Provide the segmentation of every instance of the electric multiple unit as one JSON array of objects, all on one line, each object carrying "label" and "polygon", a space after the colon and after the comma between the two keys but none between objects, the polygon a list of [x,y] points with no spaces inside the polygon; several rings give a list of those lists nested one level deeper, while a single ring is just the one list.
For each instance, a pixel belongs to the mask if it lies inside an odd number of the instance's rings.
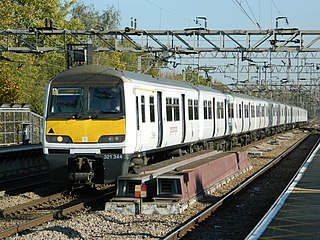
[{"label": "electric multiple unit", "polygon": [[307,121],[307,111],[301,108],[243,95],[224,94],[209,87],[196,85],[185,82],[153,77],[148,75],[124,71],[120,71],[107,67],[91,65],[85,65],[71,68],[59,74],[47,84],[44,120],[44,137],[43,141],[45,158],[48,162],[51,181],[69,184],[96,184],[105,183],[115,180],[117,176],[128,173],[129,169],[168,157],[177,156],[202,149],[225,148],[254,138],[258,138],[273,131],[279,131],[294,127]]}]

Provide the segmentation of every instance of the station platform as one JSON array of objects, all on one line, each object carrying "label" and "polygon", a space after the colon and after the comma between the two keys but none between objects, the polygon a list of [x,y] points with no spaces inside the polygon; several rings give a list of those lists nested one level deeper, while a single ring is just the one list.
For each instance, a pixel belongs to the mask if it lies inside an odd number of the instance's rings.
[{"label": "station platform", "polygon": [[22,151],[37,150],[42,150],[42,144],[27,144],[25,145],[14,145],[4,146],[0,146],[0,154],[3,153],[18,152]]},{"label": "station platform", "polygon": [[264,218],[250,234],[246,239],[309,239],[320,239],[320,145],[319,145],[307,160],[297,176],[288,189],[278,200],[276,204],[274,204],[272,208]]},{"label": "station platform", "polygon": [[44,171],[47,171],[47,164],[44,159],[43,155],[42,144],[25,144],[27,145],[22,145],[0,146],[0,181],[1,181],[19,176],[31,174]]}]

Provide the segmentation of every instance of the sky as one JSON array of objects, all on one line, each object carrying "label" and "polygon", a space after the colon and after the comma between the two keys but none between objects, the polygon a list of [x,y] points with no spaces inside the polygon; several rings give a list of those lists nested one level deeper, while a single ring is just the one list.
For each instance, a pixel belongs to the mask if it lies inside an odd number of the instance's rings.
[{"label": "sky", "polygon": [[101,11],[108,6],[112,6],[120,12],[121,18],[121,23],[120,28],[130,27],[131,23],[131,18],[137,19],[137,28],[149,30],[166,29],[181,29],[200,26],[204,27],[205,23],[205,19],[200,19],[196,25],[196,17],[205,17],[207,20],[207,29],[224,29],[228,30],[241,29],[245,29],[256,30],[260,28],[265,29],[275,28],[276,24],[276,17],[282,16],[287,18],[289,24],[283,19],[278,21],[278,27],[286,27],[298,28],[302,30],[312,30],[320,28],[320,13],[319,15],[320,4],[319,0],[236,0],[145,0],[79,0],[87,5],[93,5],[95,9]]},{"label": "sky", "polygon": [[[205,27],[205,20],[202,18],[196,23],[196,17],[202,17],[206,18],[207,25],[207,29],[216,30],[255,30],[276,29],[276,17],[285,17],[278,21],[278,28],[297,28],[301,30],[320,30],[320,0],[314,0],[219,0],[122,0],[78,0],[86,5],[93,5],[95,9],[101,12],[111,6],[120,12],[121,20],[120,29],[124,29],[131,26],[131,18],[137,19],[137,28],[147,30],[182,30],[186,28]],[[222,60],[220,59],[200,59],[192,58],[186,59],[183,58],[175,60],[177,64],[169,64],[167,68],[174,72],[180,72],[186,66],[215,66],[219,70],[221,65],[236,65],[235,59],[230,58]],[[217,79],[226,84],[231,84],[238,80],[255,81],[254,77],[261,80],[263,78],[263,74],[255,72],[250,68],[250,77],[248,73],[226,75],[223,71],[211,73],[212,79]],[[289,78],[286,72],[278,73],[277,80],[272,80],[272,70],[269,75],[264,76],[272,82],[284,78]],[[264,61],[272,65],[282,64],[279,59],[265,59]],[[256,63],[260,70],[264,69],[260,59],[260,63]],[[289,75],[291,79],[297,78],[299,73]],[[245,61],[240,64],[249,64]],[[304,62],[309,62],[312,60],[308,59]],[[305,77],[301,73],[299,77]],[[318,60],[315,64],[320,64]]]}]

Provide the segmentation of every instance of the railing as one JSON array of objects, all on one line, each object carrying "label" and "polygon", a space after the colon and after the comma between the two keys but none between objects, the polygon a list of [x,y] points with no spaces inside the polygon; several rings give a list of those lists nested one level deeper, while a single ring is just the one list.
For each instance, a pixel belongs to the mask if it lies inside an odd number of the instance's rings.
[{"label": "railing", "polygon": [[0,104],[0,146],[16,145],[25,144],[34,144],[41,143],[42,125],[42,116],[41,116],[30,111],[30,104]]}]

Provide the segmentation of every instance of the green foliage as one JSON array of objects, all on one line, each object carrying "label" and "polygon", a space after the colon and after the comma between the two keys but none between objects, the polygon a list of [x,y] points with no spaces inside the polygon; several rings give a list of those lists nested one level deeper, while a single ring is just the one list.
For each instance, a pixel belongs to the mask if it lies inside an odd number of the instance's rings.
[{"label": "green foliage", "polygon": [[119,26],[120,20],[120,15],[118,11],[114,9],[114,7],[107,6],[105,10],[104,9],[101,13],[95,9],[93,5],[87,6],[85,4],[81,3],[76,3],[74,7],[73,7],[71,11],[72,19],[77,20],[83,25],[85,29],[87,29],[106,30],[115,28]]},{"label": "green foliage", "polygon": [[[88,30],[88,29],[103,30],[115,29],[119,26],[120,18],[120,13],[111,6],[107,6],[104,10],[98,11],[92,6],[87,6],[77,0],[64,0],[64,2],[57,0],[0,0],[0,29],[15,29],[22,28],[31,30],[37,28],[48,27],[51,20],[53,28],[59,29]],[[39,114],[43,114],[45,84],[55,75],[65,69],[66,63],[65,54],[56,52],[41,54],[20,54],[9,52],[0,52],[0,103],[32,103],[32,110]],[[123,69],[133,71],[138,71],[138,57],[141,56],[142,62],[141,67],[141,71],[156,76],[160,73],[158,63],[153,60],[152,56],[134,53],[112,52],[103,52],[99,53],[94,53],[94,64],[110,66],[119,69]],[[131,43],[124,39],[119,40],[110,37],[107,39],[94,39],[94,45],[102,47],[107,45],[105,41],[122,46],[131,46]],[[42,44],[48,46],[55,46],[55,42],[63,42],[65,36],[54,36],[46,37],[39,35],[38,44]],[[16,45],[24,47],[27,41],[34,42],[33,36],[23,36],[23,38],[9,39],[9,44]],[[0,41],[0,45],[5,45],[8,43]],[[70,38],[66,41],[72,43]]]}]

